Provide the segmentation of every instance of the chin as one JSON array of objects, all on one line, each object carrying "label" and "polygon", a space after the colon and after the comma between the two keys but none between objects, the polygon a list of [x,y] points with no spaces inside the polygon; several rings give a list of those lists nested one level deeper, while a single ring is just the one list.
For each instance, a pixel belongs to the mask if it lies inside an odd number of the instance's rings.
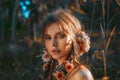
[{"label": "chin", "polygon": [[53,57],[53,59],[58,60],[60,58],[56,57]]},{"label": "chin", "polygon": [[57,56],[52,56],[53,59],[58,60],[60,58]]}]

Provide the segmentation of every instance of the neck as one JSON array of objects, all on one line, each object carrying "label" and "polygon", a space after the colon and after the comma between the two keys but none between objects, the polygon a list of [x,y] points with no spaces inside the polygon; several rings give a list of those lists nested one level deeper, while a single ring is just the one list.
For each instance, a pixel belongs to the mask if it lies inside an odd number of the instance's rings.
[{"label": "neck", "polygon": [[58,60],[58,64],[61,65],[65,60],[66,62],[67,57],[63,57],[59,59]]}]

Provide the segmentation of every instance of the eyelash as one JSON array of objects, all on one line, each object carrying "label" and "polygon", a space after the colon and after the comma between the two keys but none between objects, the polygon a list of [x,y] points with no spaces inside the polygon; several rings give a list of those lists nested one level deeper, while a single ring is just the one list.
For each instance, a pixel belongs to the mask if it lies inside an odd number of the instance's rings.
[{"label": "eyelash", "polygon": [[43,38],[46,40],[50,40],[52,38],[47,36]]},{"label": "eyelash", "polygon": [[63,39],[65,36],[65,34],[61,34],[56,37],[59,39]]},{"label": "eyelash", "polygon": [[[65,38],[65,34],[59,34],[61,35],[57,35],[56,38],[57,39],[61,39]],[[46,40],[50,40],[52,38],[48,36],[45,36],[44,39]]]}]

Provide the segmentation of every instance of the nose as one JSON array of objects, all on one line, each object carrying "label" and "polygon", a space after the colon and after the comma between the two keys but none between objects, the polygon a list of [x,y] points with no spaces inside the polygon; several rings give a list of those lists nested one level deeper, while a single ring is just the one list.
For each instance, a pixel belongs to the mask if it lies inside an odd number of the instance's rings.
[{"label": "nose", "polygon": [[57,39],[53,39],[53,46],[55,47],[59,46],[58,45]]}]

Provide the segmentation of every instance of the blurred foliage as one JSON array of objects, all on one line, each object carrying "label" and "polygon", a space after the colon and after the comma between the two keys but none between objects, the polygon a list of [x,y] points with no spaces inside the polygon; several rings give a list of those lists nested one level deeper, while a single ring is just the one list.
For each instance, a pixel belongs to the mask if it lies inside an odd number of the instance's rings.
[{"label": "blurred foliage", "polygon": [[[105,49],[104,44],[105,44],[104,39],[106,40],[108,39],[113,28],[114,27],[116,26],[115,32],[114,32],[109,45],[108,47],[107,56],[107,76],[109,76],[111,80],[118,80],[120,79],[119,75],[120,75],[120,45],[120,27],[119,29],[120,23],[120,7],[115,1],[115,0],[67,0],[31,0],[32,4],[29,8],[31,12],[30,17],[27,19],[24,18],[21,13],[21,9],[19,5],[19,0],[0,0],[0,80],[41,80],[43,75],[42,70],[42,66],[43,62],[42,62],[41,58],[43,47],[40,36],[39,25],[42,20],[46,15],[55,10],[59,8],[69,9],[78,19],[80,19],[83,24],[83,29],[90,35],[91,39],[91,48],[89,52],[80,57],[80,60],[82,64],[88,65],[93,73],[95,79],[97,80],[101,79],[104,75],[104,71],[103,58],[104,54],[103,53],[104,47]],[[11,35],[15,35],[15,39],[11,39]],[[104,34],[104,36],[102,32],[102,31],[103,30]],[[101,27],[102,25],[102,30],[101,29],[100,25]]]}]

